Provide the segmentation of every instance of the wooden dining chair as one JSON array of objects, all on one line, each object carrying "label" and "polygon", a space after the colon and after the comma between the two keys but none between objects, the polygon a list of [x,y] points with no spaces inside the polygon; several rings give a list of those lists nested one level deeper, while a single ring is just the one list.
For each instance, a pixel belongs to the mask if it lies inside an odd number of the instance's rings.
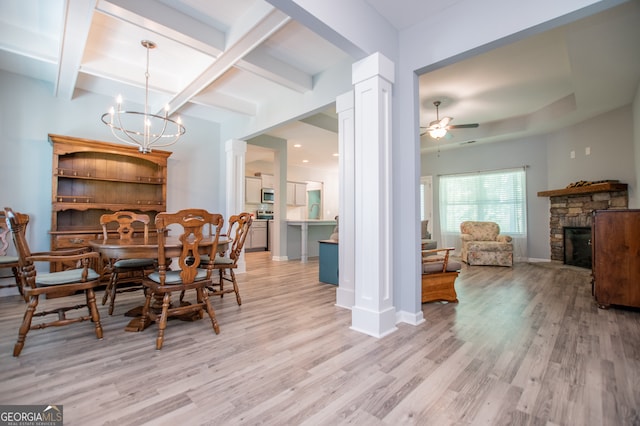
[{"label": "wooden dining chair", "polygon": [[[222,255],[218,253],[215,257],[214,268],[219,271],[219,278],[218,282],[209,287],[209,295],[218,295],[222,297],[227,293],[235,293],[238,306],[242,304],[238,286],[234,270],[237,269],[238,261],[242,253],[243,247],[251,225],[253,221],[252,214],[245,212],[238,215],[232,215],[229,219],[227,237],[233,240],[229,249],[228,254]],[[224,288],[224,281],[232,283],[232,288]]]},{"label": "wooden dining chair", "polygon": [[[158,270],[145,277],[142,282],[146,289],[146,298],[140,322],[146,324],[148,320],[155,321],[158,325],[158,332],[156,342],[156,349],[160,350],[163,345],[164,337],[168,316],[182,316],[190,314],[203,318],[205,310],[209,316],[215,333],[219,334],[219,327],[206,290],[212,283],[213,263],[209,262],[206,268],[201,268],[200,261],[202,253],[213,259],[218,250],[218,243],[224,220],[222,215],[211,213],[201,209],[187,209],[172,213],[159,213],[156,217],[155,222],[158,238]],[[182,244],[177,270],[168,270],[165,252],[165,242],[170,228],[181,228],[179,238]],[[195,301],[179,303],[176,307],[171,305],[171,294],[185,292],[195,290]],[[201,242],[203,238],[203,228],[208,225],[212,225],[212,244],[201,248]],[[162,306],[159,314],[152,309],[151,302],[157,296],[162,296]]]},{"label": "wooden dining chair", "polygon": [[11,269],[16,284],[6,284],[0,285],[0,288],[8,288],[17,287],[21,295],[24,297],[23,288],[19,271],[19,260],[18,256],[9,255],[8,253],[11,239],[9,229],[4,211],[0,211],[0,268],[5,269]]},{"label": "wooden dining chair", "polygon": [[[109,259],[107,269],[110,273],[110,277],[102,299],[102,303],[104,306],[109,299],[110,301],[108,311],[109,315],[113,315],[116,295],[123,292],[134,291],[142,289],[141,279],[146,275],[154,271],[156,267],[156,261],[153,259]],[[137,224],[142,225],[144,239],[148,238],[148,227],[150,220],[149,215],[125,211],[119,211],[112,214],[105,214],[100,217],[100,223],[102,227],[104,240],[108,238],[109,226],[115,223],[117,224],[117,232],[121,240],[131,240],[135,231],[140,232],[133,227]],[[126,286],[121,286],[124,284],[129,284]]]},{"label": "wooden dining chair", "polygon": [[[20,271],[24,285],[23,290],[29,301],[19,330],[18,339],[14,347],[13,357],[19,356],[24,345],[27,333],[31,330],[42,329],[52,326],[63,326],[89,320],[93,322],[97,338],[102,340],[103,332],[97,307],[94,290],[100,283],[100,275],[90,267],[91,263],[97,261],[99,254],[81,249],[74,249],[49,252],[32,253],[26,239],[25,230],[29,220],[28,215],[15,212],[9,208],[4,209],[18,254]],[[86,303],[79,305],[74,297],[72,306],[61,307],[59,301],[53,309],[37,311],[40,296],[43,295],[47,298],[57,298],[73,296],[79,291],[84,291]],[[49,273],[38,273],[35,266],[36,262],[59,262],[63,264],[76,264],[79,268]],[[67,312],[74,310],[83,310],[88,308],[88,315],[82,315],[72,318],[67,318]],[[48,315],[55,315],[56,319],[32,324],[33,317],[44,317]]]}]

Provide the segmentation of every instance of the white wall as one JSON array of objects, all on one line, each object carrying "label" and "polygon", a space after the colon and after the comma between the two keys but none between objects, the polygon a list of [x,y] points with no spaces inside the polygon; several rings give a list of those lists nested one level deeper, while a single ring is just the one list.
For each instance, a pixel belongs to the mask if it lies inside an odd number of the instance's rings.
[{"label": "white wall", "polygon": [[[549,190],[565,188],[569,184],[580,180],[593,181],[611,179],[617,179],[629,185],[629,197],[637,199],[636,173],[634,158],[633,125],[632,106],[626,106],[598,116],[577,125],[566,128],[549,135],[548,150]],[[570,159],[570,153],[575,151],[575,159]],[[586,148],[590,148],[590,155],[586,155]]]}]

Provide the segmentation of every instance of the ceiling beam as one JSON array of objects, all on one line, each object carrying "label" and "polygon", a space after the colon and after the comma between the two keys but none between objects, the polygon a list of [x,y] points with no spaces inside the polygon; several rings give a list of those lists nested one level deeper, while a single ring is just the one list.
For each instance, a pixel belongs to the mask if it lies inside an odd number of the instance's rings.
[{"label": "ceiling beam", "polygon": [[97,7],[98,11],[123,21],[156,33],[176,41],[190,48],[198,50],[205,54],[216,57],[225,49],[226,37],[223,32],[211,27],[159,2],[152,0],[100,0]]},{"label": "ceiling beam", "polygon": [[215,107],[227,110],[249,116],[255,116],[258,112],[256,104],[239,98],[218,92],[214,93],[204,92],[190,99],[190,102],[198,105]]},{"label": "ceiling beam", "polygon": [[[179,93],[174,96],[170,101],[171,109],[170,114],[174,113],[193,98],[200,93],[223,75],[227,71],[234,66],[248,54],[273,34],[289,22],[291,18],[274,8],[273,8],[261,19],[257,19],[252,27],[244,25],[246,31],[241,35],[236,33],[232,39],[236,41],[232,45],[228,45],[226,50],[217,59],[214,63],[210,66],[197,78],[189,84]],[[160,114],[160,109],[155,112]]]},{"label": "ceiling beam", "polygon": [[[313,0],[265,0],[320,36],[348,54],[355,59],[360,59],[366,56],[366,52],[350,40],[319,18],[321,14],[313,13],[323,9],[327,9],[328,3],[325,1],[318,2]],[[348,2],[348,5],[340,5],[340,8],[336,9],[329,8],[329,16],[335,17],[338,22],[345,22],[349,21],[339,18],[344,17],[337,12],[346,6],[354,16],[360,16],[358,9],[358,14],[351,9],[357,7],[356,2]],[[367,22],[360,20],[359,25],[366,26]],[[336,3],[341,0],[335,0]],[[380,31],[384,28],[378,28]]]},{"label": "ceiling beam", "polygon": [[261,77],[296,91],[302,93],[312,90],[313,86],[313,80],[312,76],[282,61],[278,60],[272,56],[266,53],[264,47],[260,46],[246,55],[243,59],[236,64],[237,68],[253,73]]},{"label": "ceiling beam", "polygon": [[64,20],[62,31],[57,75],[54,90],[54,95],[71,101],[74,93],[80,67],[91,24],[91,23],[97,0],[68,0],[65,5]]},{"label": "ceiling beam", "polygon": [[[205,25],[169,7],[151,0],[137,0],[133,2],[125,0],[99,0],[97,10],[122,21],[150,30],[216,58],[216,62],[197,79],[186,86],[183,92],[176,94],[171,103],[173,113],[183,105],[211,84],[233,66],[303,94],[313,89],[313,76],[269,55],[260,43],[278,30],[290,19],[267,3],[259,3],[243,16],[226,34]],[[230,104],[236,105],[241,113],[245,114],[249,111],[255,110],[256,106],[238,100]],[[249,49],[242,50],[251,44],[248,40],[259,40]],[[198,101],[208,103],[212,98],[206,97]],[[271,28],[265,25],[265,20],[271,20]],[[280,14],[278,18],[269,17],[275,13]]]},{"label": "ceiling beam", "polygon": [[337,117],[332,117],[322,113],[318,113],[308,117],[300,119],[299,121],[337,134],[339,130],[339,123]]}]

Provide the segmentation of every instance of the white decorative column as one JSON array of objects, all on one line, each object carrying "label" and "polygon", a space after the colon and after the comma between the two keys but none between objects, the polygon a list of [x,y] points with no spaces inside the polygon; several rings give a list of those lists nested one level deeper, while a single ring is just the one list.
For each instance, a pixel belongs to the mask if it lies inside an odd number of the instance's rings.
[{"label": "white decorative column", "polygon": [[[225,148],[226,154],[226,188],[225,229],[228,229],[228,222],[229,216],[240,213],[244,211],[245,189],[245,164],[247,145],[245,141],[234,139],[226,140]],[[246,272],[246,265],[243,252],[238,262],[238,267],[236,273],[241,273]]]},{"label": "white decorative column", "polygon": [[353,65],[352,81],[354,85],[355,140],[355,304],[352,309],[352,329],[377,337],[382,337],[396,330],[395,324],[396,318],[393,302],[393,267],[394,263],[392,245],[392,160],[391,155],[392,85],[394,78],[394,63],[378,52]]},{"label": "white decorative column", "polygon": [[336,102],[336,111],[338,115],[339,129],[339,180],[340,184],[339,205],[339,251],[338,266],[339,284],[336,294],[336,306],[352,309],[355,299],[355,224],[355,148],[354,131],[355,127],[354,116],[354,92],[351,91],[337,97]]}]

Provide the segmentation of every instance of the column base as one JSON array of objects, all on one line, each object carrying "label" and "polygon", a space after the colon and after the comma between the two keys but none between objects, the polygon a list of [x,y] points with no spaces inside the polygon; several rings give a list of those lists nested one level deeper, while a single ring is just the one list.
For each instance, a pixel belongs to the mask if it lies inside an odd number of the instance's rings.
[{"label": "column base", "polygon": [[352,324],[351,329],[374,337],[381,338],[397,330],[395,323],[396,316],[394,306],[383,311],[374,311],[360,307],[354,306],[352,309]]},{"label": "column base", "polygon": [[342,307],[348,309],[352,309],[355,303],[355,294],[353,289],[345,289],[339,287],[336,292],[336,306]]}]

